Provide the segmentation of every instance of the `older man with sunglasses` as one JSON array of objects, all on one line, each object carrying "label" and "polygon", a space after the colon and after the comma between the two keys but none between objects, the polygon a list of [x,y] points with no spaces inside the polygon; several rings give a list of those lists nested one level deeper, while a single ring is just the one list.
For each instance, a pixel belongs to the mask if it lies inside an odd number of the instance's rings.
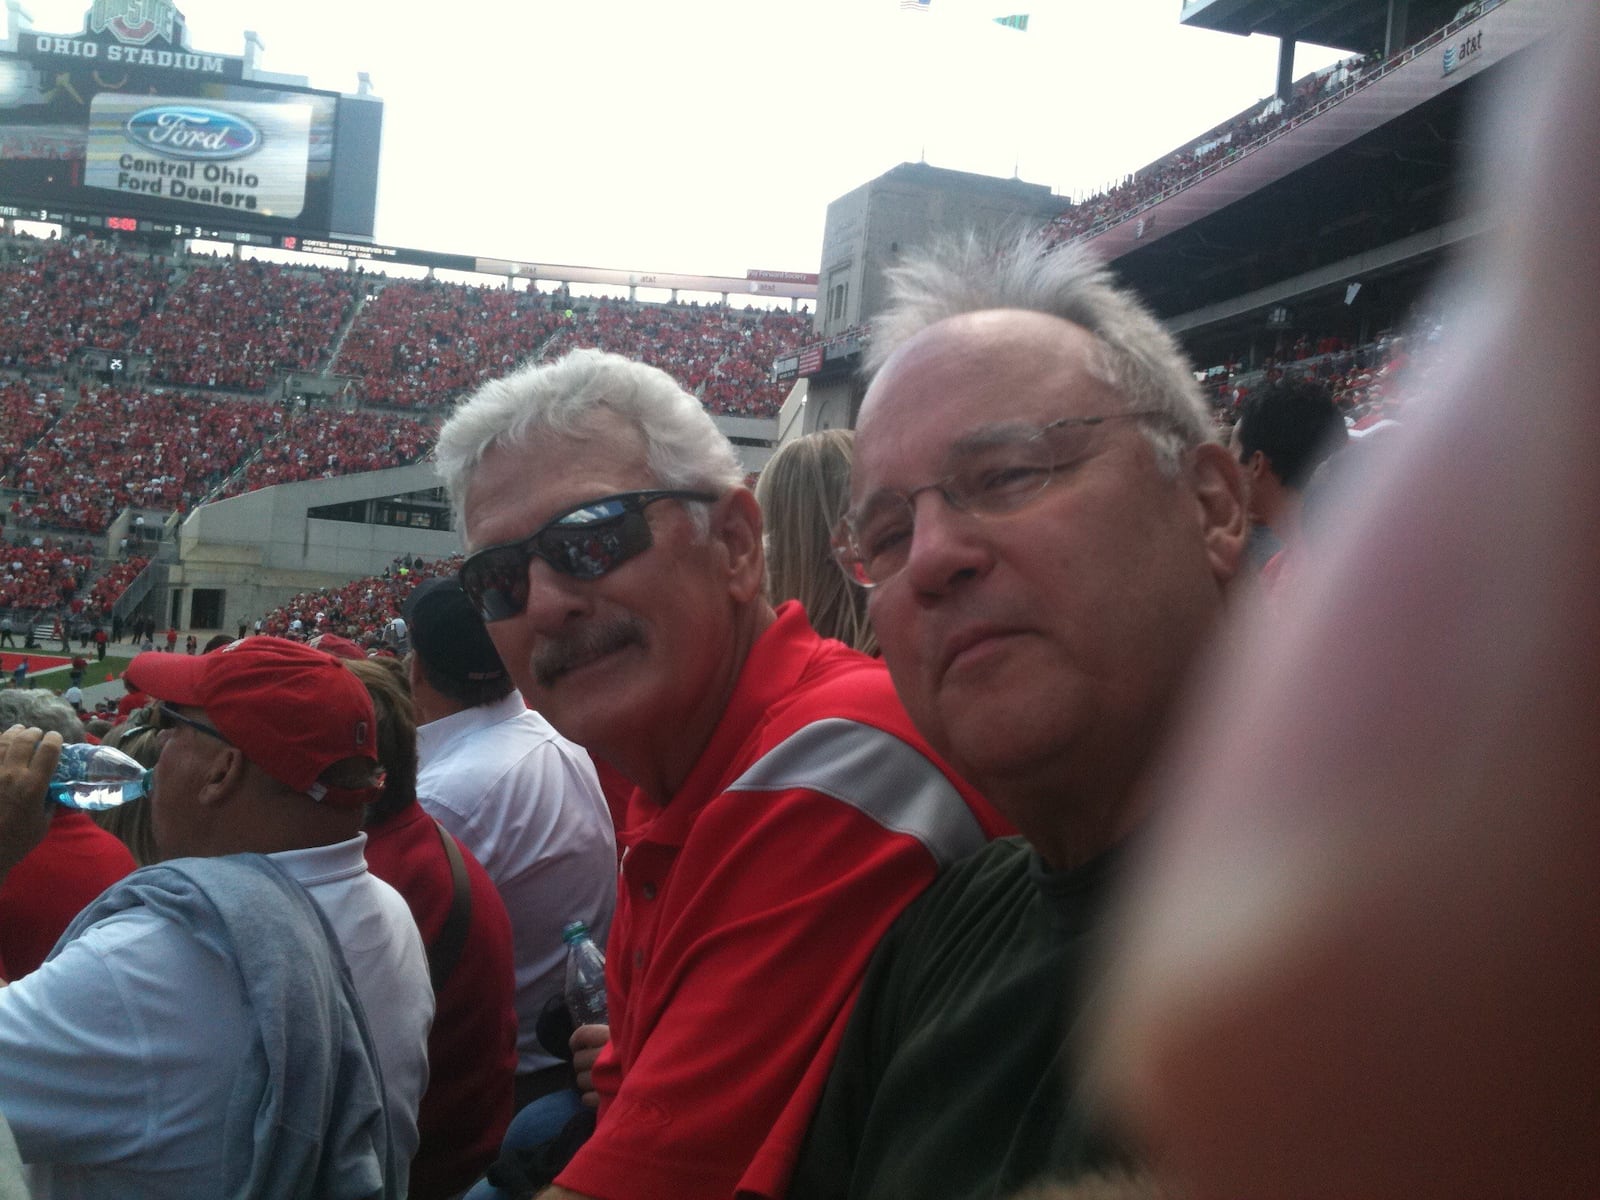
[{"label": "older man with sunglasses", "polygon": [[837,536],[840,560],[870,592],[869,610],[895,684],[920,731],[1017,826],[1022,838],[1000,840],[944,875],[894,926],[875,956],[795,1176],[791,1197],[1002,1197],[1044,1177],[1071,1177],[1122,1161],[1115,1137],[1077,1097],[1071,1030],[1089,984],[1085,965],[1122,844],[1143,818],[1135,787],[1161,736],[1187,670],[1212,631],[1245,543],[1239,466],[1216,442],[1188,364],[1167,332],[1090,259],[1031,239],[993,248],[972,237],[907,257],[892,275],[891,307],[874,320],[873,378],[859,419],[850,506]]},{"label": "older man with sunglasses", "polygon": [[[202,657],[144,653],[127,670],[128,683],[157,697],[162,747],[150,803],[156,843],[167,861],[134,873],[102,894],[70,927],[44,966],[0,991],[0,1102],[33,1175],[34,1197],[318,1196],[357,1199],[405,1196],[420,1097],[427,1080],[426,1041],[434,1004],[421,939],[403,899],[365,869],[362,806],[379,795],[373,706],[364,687],[331,656],[277,638],[251,638]],[[0,777],[12,784],[34,757],[27,737],[15,731],[0,738]],[[32,804],[45,804],[42,771],[34,771]]]},{"label": "older man with sunglasses", "polygon": [[[620,894],[608,948],[609,1038],[592,1070],[599,1108],[596,1132],[560,1174],[551,1196],[780,1197],[869,952],[894,917],[944,866],[980,848],[999,823],[923,746],[878,663],[813,633],[796,604],[773,611],[764,596],[761,516],[732,449],[697,401],[659,370],[585,349],[485,386],[442,429],[437,456],[470,548],[460,577],[525,698],[565,735],[616,767],[636,785],[624,824]],[[588,1047],[607,1031],[585,1026],[574,1043]]]}]

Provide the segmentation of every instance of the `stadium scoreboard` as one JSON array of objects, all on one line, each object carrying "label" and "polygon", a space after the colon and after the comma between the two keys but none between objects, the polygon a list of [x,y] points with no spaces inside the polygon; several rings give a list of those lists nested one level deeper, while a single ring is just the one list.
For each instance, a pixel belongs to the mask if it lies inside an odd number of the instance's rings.
[{"label": "stadium scoreboard", "polygon": [[288,77],[258,73],[251,58],[199,53],[189,48],[183,18],[171,0],[93,0],[78,35],[36,33],[14,5],[5,43],[0,43],[0,202],[6,214],[53,220],[56,213],[97,215],[113,229],[205,238],[212,227],[272,238],[372,237],[383,104],[374,97],[311,89]]}]

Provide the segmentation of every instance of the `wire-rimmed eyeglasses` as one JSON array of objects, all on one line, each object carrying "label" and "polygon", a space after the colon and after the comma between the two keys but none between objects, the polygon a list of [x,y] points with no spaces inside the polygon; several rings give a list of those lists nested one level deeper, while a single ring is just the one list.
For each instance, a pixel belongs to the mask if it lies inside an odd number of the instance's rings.
[{"label": "wire-rimmed eyeglasses", "polygon": [[983,518],[1018,511],[1043,493],[1061,468],[1082,460],[1084,446],[1064,444],[1063,433],[1083,431],[1113,420],[1162,418],[1160,410],[1138,410],[1094,416],[1062,418],[1039,427],[999,426],[966,441],[950,457],[955,469],[945,476],[906,492],[881,490],[868,495],[859,508],[846,513],[837,524],[832,542],[835,558],[853,581],[868,589],[886,581],[903,569],[909,557],[915,523],[915,501],[924,491],[935,491],[954,509]]}]

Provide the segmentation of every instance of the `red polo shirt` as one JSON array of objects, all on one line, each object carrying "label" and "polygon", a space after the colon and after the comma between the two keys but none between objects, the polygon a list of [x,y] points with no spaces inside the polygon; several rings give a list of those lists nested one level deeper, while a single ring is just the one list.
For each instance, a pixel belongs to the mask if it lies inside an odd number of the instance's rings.
[{"label": "red polo shirt", "polygon": [[881,663],[813,633],[800,606],[790,602],[750,652],[726,712],[688,779],[666,806],[650,806],[637,791],[631,801],[619,899],[607,949],[611,1042],[594,1071],[601,1102],[597,1131],[558,1179],[560,1185],[599,1198],[781,1196],[873,948],[892,921],[946,863],[971,853],[1006,827],[985,803],[938,762],[913,730]]}]

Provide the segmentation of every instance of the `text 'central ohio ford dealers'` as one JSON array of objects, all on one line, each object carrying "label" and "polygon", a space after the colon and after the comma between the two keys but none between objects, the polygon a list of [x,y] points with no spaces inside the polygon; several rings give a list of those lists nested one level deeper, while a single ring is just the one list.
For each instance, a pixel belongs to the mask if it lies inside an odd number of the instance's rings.
[{"label": "text 'central ohio ford dealers'", "polygon": [[304,207],[312,109],[303,104],[124,96],[101,93],[91,103],[85,182],[86,186],[285,218],[296,218]]}]

